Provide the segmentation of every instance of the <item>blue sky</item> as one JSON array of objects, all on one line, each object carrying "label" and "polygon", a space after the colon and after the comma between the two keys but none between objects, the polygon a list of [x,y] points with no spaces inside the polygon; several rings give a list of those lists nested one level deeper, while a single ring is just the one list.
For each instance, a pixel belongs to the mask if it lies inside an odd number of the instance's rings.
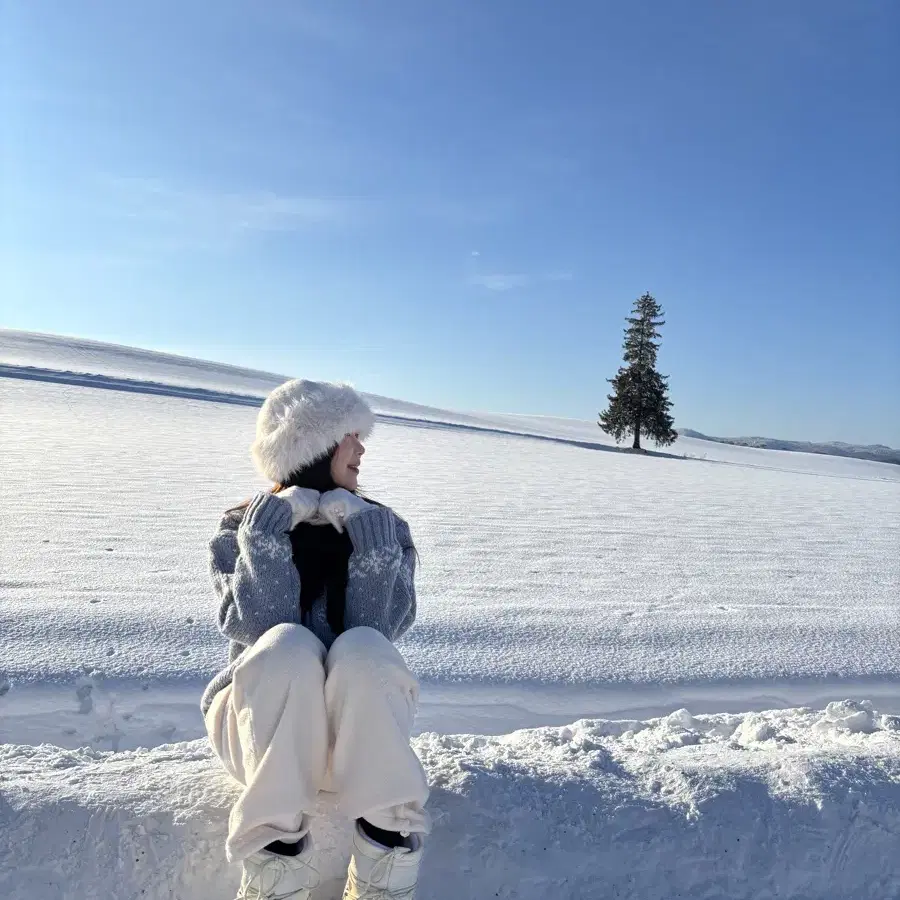
[{"label": "blue sky", "polygon": [[2,216],[0,220],[0,325],[110,340],[308,377],[345,378],[372,392],[454,408],[596,417],[619,363],[623,320],[636,296],[650,289],[667,310],[659,369],[670,376],[677,424],[713,433],[900,443],[900,262],[899,5],[887,2],[711,2],[415,2],[33,2],[0,0]]}]

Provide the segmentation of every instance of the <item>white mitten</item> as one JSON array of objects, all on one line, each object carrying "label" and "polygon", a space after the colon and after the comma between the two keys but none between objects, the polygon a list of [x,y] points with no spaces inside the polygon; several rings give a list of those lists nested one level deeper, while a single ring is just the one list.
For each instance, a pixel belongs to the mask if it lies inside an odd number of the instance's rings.
[{"label": "white mitten", "polygon": [[299,523],[310,520],[317,512],[321,495],[315,490],[293,486],[280,491],[276,496],[290,502],[292,513],[291,529],[295,528]]},{"label": "white mitten", "polygon": [[318,507],[319,513],[331,523],[339,532],[343,532],[345,520],[369,508],[370,504],[354,494],[342,488],[338,488],[322,495]]}]

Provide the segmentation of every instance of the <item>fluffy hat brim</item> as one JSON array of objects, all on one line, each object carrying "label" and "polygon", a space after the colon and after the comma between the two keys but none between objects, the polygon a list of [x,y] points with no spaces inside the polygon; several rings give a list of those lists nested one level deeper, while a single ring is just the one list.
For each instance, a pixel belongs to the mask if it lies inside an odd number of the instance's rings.
[{"label": "fluffy hat brim", "polygon": [[283,483],[294,473],[314,462],[329,452],[348,434],[358,433],[363,440],[370,435],[375,423],[375,416],[368,404],[350,385],[298,380],[294,380],[277,387],[265,401],[258,416],[256,439],[251,448],[251,454],[257,469],[263,476],[276,483]]}]

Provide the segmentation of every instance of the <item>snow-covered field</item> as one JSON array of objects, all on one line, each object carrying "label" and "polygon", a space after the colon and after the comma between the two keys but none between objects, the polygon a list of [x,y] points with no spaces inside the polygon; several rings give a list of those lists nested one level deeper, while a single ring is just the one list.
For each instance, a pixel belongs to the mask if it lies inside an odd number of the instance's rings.
[{"label": "snow-covered field", "polygon": [[[424,881],[424,897],[660,897],[797,898],[900,897],[900,736],[891,713],[900,713],[900,466],[685,440],[660,456],[620,453],[592,422],[448,412],[378,397],[371,399],[382,418],[364,462],[364,487],[410,519],[420,553],[419,618],[402,649],[424,685],[417,746],[433,778],[438,826]],[[220,843],[229,788],[213,771],[200,737],[199,690],[225,658],[205,573],[205,546],[220,512],[262,486],[247,456],[258,401],[281,377],[69,339],[0,331],[0,637],[0,896],[38,898],[137,897],[226,898],[235,876],[223,867]],[[823,707],[842,698],[874,701],[868,706]],[[36,833],[57,835],[16,857]],[[802,705],[820,710],[748,713]]]},{"label": "snow-covered field", "polygon": [[[419,892],[423,900],[634,898],[638,900],[773,900],[777,898],[897,898],[900,892],[896,845],[900,831],[900,760],[897,753],[899,721],[846,703],[820,713],[805,711],[693,717],[684,710],[652,722],[583,721],[566,727],[530,730],[499,737],[422,735],[413,742],[429,774],[436,827]],[[201,740],[120,754],[0,745],[0,896],[46,900],[101,898],[157,900],[232,900],[237,875],[221,864],[227,810],[236,793]],[[348,829],[323,804],[315,832],[322,847],[326,897],[339,897]]]}]

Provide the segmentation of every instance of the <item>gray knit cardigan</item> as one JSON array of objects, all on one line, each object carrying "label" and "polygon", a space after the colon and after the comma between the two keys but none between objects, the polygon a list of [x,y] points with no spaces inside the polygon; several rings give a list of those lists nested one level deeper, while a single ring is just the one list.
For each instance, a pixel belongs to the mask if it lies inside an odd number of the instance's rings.
[{"label": "gray knit cardigan", "polygon": [[[201,700],[201,711],[206,714],[216,694],[230,683],[242,653],[270,628],[282,623],[305,624],[328,648],[336,638],[327,621],[324,595],[315,602],[307,621],[301,623],[299,574],[294,564],[290,538],[291,506],[287,501],[270,493],[258,493],[246,508],[226,513],[209,545],[209,567],[215,593],[219,599],[218,626],[223,635],[230,640],[229,663],[208,685]],[[374,506],[349,518],[345,525],[354,547],[349,560],[344,627],[370,626],[394,641],[407,631],[416,617],[416,598],[414,586],[416,554],[407,523],[386,507]]]}]

